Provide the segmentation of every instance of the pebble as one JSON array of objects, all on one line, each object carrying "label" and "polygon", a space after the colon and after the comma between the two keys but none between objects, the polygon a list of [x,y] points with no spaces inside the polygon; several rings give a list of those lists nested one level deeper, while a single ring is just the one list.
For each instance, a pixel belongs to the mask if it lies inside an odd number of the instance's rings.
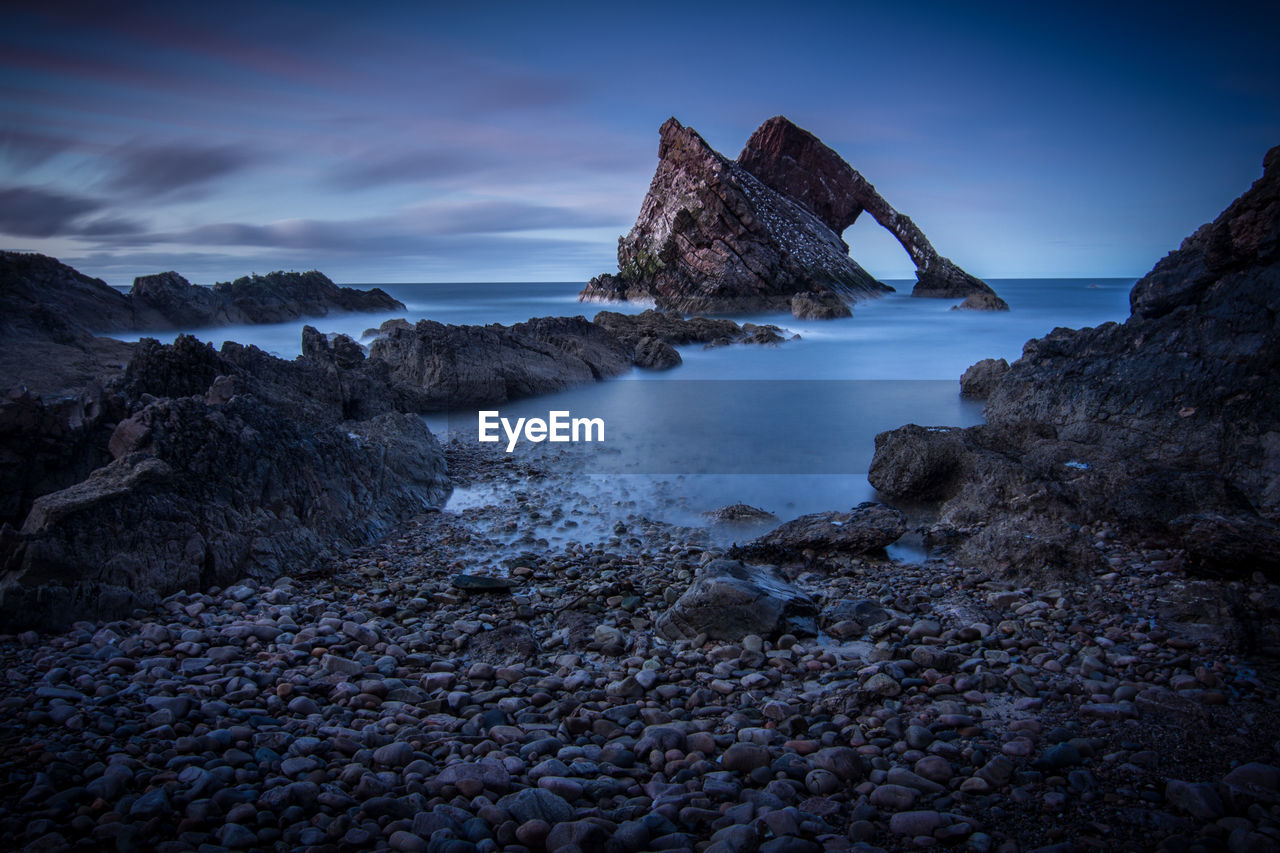
[{"label": "pebble", "polygon": [[[540,496],[514,469],[507,491],[526,500],[426,516],[410,530],[336,561],[329,573],[175,595],[126,619],[74,626],[63,634],[0,638],[0,748],[15,758],[0,784],[0,831],[20,849],[134,846],[143,831],[156,849],[382,848],[460,853],[505,849],[802,851],[937,846],[975,851],[1044,848],[1079,836],[1130,850],[1187,832],[1210,849],[1261,850],[1276,839],[1280,778],[1268,708],[1278,698],[1267,676],[1216,637],[1161,615],[1196,589],[1176,562],[1159,563],[1106,537],[1097,546],[1119,562],[1111,579],[1038,590],[944,562],[915,565],[856,560],[822,572],[797,567],[789,577],[835,620],[819,638],[794,625],[786,635],[664,641],[652,627],[703,565],[724,554],[702,535],[627,515],[622,533],[584,544],[513,544],[565,501]],[[1215,742],[1234,767],[1216,779],[1190,772],[1210,718],[1239,736]],[[459,576],[513,579],[499,590],[459,589]],[[1275,586],[1257,578],[1232,594],[1275,596]]]}]

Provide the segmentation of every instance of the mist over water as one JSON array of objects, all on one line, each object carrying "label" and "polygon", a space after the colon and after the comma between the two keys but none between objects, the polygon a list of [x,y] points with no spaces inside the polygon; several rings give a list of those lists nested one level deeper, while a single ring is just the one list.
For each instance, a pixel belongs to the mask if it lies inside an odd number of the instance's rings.
[{"label": "mist over water", "polygon": [[[981,404],[959,398],[958,378],[967,366],[983,358],[1017,359],[1025,342],[1061,326],[1077,328],[1126,319],[1131,279],[1032,279],[989,282],[1011,306],[1010,313],[951,311],[957,301],[909,298],[911,282],[892,282],[900,292],[854,305],[852,319],[806,322],[784,314],[735,317],[738,322],[772,323],[801,338],[776,346],[682,347],[683,366],[659,374],[635,370],[618,379],[489,407],[509,419],[545,417],[553,410],[606,420],[604,443],[519,445],[513,454],[553,454],[565,480],[556,489],[559,502],[576,506],[576,525],[536,531],[543,538],[588,540],[609,535],[615,518],[628,513],[680,524],[706,524],[703,512],[736,502],[769,510],[783,520],[825,509],[846,509],[875,495],[866,478],[876,433],[905,424],[967,426],[982,422]],[[602,309],[636,314],[645,306],[578,303],[575,283],[378,285],[406,304],[406,312],[332,316],[274,325],[225,327],[193,333],[217,346],[226,339],[254,345],[286,359],[299,355],[302,325],[357,338],[393,316],[461,324],[516,323],[536,316],[581,315],[591,318]],[[468,409],[426,417],[433,431],[476,442],[476,412]],[[449,504],[458,508],[509,499],[504,495],[463,487]],[[725,529],[720,538],[748,539],[753,530]],[[145,335],[172,341],[176,333]]]}]

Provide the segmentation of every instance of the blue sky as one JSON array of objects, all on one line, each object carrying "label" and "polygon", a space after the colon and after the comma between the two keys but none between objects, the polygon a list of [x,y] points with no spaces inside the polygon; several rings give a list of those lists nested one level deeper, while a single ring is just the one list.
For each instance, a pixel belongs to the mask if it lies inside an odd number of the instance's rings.
[{"label": "blue sky", "polygon": [[[1275,3],[1151,4],[902,3],[447,3],[46,3],[5,3],[0,30],[0,247],[45,252],[116,285],[169,268],[205,284],[254,271],[319,268],[341,282],[579,280],[615,268],[616,237],[630,228],[655,166],[658,125],[673,114],[732,157],[762,120],[781,113],[820,136],[920,225],[939,250],[979,276],[1138,276],[1258,177],[1264,151],[1280,142],[1280,8]],[[910,277],[912,268],[900,248],[865,216],[844,235],[856,259],[882,279]]]}]

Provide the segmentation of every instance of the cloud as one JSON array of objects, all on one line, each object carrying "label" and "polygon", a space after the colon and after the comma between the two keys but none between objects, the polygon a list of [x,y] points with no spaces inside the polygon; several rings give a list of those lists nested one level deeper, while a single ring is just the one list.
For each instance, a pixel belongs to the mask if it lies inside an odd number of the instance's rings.
[{"label": "cloud", "polygon": [[173,143],[161,145],[126,145],[117,150],[115,173],[104,183],[107,189],[136,196],[154,197],[202,190],[210,182],[242,170],[261,158],[261,154],[240,146],[228,145],[211,146],[195,144]]},{"label": "cloud", "polygon": [[104,205],[96,199],[32,187],[0,187],[0,232],[22,237],[38,237],[42,238],[73,233],[76,221],[101,209]]},{"label": "cloud", "polygon": [[106,214],[94,216],[107,206],[100,199],[36,187],[10,186],[0,188],[0,233],[21,237],[38,238],[61,237],[81,237],[95,239],[132,237],[143,233],[145,229],[142,224],[130,218]]}]

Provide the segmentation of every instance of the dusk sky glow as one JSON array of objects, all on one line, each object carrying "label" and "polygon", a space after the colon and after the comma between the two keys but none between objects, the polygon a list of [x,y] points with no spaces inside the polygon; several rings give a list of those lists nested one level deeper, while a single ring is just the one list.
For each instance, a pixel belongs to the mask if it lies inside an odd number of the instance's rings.
[{"label": "dusk sky glow", "polygon": [[[0,31],[0,248],[45,252],[115,285],[170,268],[201,284],[274,269],[320,269],[339,282],[582,280],[615,267],[616,238],[632,224],[655,166],[659,124],[673,114],[731,157],[765,118],[781,113],[824,139],[920,225],[939,251],[979,277],[1138,276],[1259,177],[1264,152],[1280,142],[1280,4],[792,3],[597,3],[5,3]],[[855,258],[878,278],[910,278],[913,269],[901,249],[866,216],[844,234]]]}]

